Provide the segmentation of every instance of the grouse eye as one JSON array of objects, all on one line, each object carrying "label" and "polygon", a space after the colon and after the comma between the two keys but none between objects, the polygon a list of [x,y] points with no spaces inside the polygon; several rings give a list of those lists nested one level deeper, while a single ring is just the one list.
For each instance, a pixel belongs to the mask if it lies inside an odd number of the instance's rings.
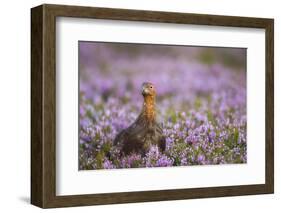
[{"label": "grouse eye", "polygon": [[152,86],[149,87],[152,89]]}]

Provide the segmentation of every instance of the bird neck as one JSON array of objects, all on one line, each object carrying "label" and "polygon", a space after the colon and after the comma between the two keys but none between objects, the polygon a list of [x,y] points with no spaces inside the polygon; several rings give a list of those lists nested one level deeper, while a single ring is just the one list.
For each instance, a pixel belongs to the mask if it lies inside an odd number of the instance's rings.
[{"label": "bird neck", "polygon": [[155,96],[144,96],[143,111],[143,113],[146,119],[150,122],[154,122],[156,118],[155,105]]}]

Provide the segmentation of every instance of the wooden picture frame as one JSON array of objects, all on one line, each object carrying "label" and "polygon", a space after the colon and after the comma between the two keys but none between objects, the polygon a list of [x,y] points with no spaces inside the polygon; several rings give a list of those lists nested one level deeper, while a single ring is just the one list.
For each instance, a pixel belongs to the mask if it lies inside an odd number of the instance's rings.
[{"label": "wooden picture frame", "polygon": [[[54,5],[49,5],[45,4],[31,9],[31,204],[44,208],[122,203],[172,200],[196,198],[200,198],[245,195],[274,193],[274,23],[273,19],[240,17],[163,12],[119,9],[99,8],[74,6]],[[79,195],[59,196],[56,195],[56,83],[56,17],[88,18],[118,20],[185,24],[238,27],[257,28],[265,29],[266,39],[266,122],[266,135],[265,139],[266,147],[265,151],[266,157],[265,180],[265,184],[200,188],[147,191]]]}]

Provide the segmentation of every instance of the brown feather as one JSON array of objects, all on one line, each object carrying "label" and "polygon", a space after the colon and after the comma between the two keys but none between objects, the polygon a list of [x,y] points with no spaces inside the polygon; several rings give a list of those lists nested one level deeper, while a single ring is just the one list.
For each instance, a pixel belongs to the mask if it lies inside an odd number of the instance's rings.
[{"label": "brown feather", "polygon": [[165,151],[166,143],[161,126],[157,123],[156,118],[156,109],[155,102],[156,92],[154,86],[150,83],[143,83],[143,89],[142,93],[144,97],[144,101],[142,110],[140,114],[134,123],[130,125],[127,129],[122,130],[116,137],[114,141],[114,145],[118,146],[120,149],[122,154],[127,155],[133,153],[141,154],[143,156],[148,152],[151,145],[157,145],[162,152]]}]

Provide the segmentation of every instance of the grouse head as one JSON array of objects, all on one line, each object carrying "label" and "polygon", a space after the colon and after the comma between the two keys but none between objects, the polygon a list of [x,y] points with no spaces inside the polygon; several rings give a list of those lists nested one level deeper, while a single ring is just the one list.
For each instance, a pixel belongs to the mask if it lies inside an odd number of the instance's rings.
[{"label": "grouse head", "polygon": [[154,97],[156,96],[156,92],[155,87],[152,83],[148,82],[144,82],[142,85],[142,95],[145,97],[150,96]]}]

